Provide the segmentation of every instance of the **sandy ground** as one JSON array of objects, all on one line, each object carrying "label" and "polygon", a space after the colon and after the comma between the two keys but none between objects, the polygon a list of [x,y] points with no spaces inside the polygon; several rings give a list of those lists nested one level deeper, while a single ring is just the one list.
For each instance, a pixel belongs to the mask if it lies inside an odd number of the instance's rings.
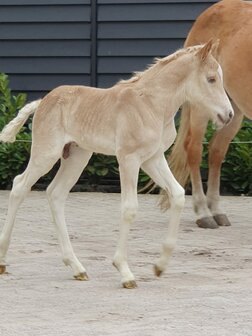
[{"label": "sandy ground", "polygon": [[[59,249],[44,192],[32,192],[20,209],[8,257],[8,274],[0,276],[0,336],[56,336],[110,336],[114,335],[141,336],[187,336],[241,336],[252,336],[252,198],[238,197],[224,197],[222,202],[233,223],[232,227],[207,230],[197,228],[193,221],[194,217],[191,206],[191,197],[187,198],[180,229],[178,244],[168,269],[162,278],[158,279],[153,275],[152,266],[158,256],[163,235],[166,229],[168,214],[162,214],[156,206],[157,195],[139,195],[140,206],[138,218],[132,229],[130,240],[130,251],[129,260],[138,283],[138,288],[134,290],[121,289],[119,275],[111,264],[118,234],[118,222],[120,206],[120,194],[72,193],[67,204],[67,216],[70,235],[76,253],[87,269],[90,279],[87,283],[73,280],[71,270],[65,267],[61,261]],[[0,228],[2,227],[6,213],[8,193],[1,191],[0,196]]]}]

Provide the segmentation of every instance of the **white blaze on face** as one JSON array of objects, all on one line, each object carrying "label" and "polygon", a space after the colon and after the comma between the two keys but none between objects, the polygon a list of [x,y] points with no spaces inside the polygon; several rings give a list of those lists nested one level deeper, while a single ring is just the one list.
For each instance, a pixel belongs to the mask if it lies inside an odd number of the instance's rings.
[{"label": "white blaze on face", "polygon": [[223,72],[221,67],[219,64],[218,69],[218,73],[221,79],[221,80],[223,84]]}]

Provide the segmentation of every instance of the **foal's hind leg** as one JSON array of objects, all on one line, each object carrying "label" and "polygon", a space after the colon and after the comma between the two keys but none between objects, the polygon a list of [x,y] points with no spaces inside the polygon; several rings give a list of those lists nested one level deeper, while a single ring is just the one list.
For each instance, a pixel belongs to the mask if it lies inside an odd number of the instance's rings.
[{"label": "foal's hind leg", "polygon": [[6,266],[6,254],[10,243],[11,235],[13,228],[17,211],[22,202],[34,183],[43,175],[47,173],[52,167],[55,163],[60,155],[54,154],[56,155],[47,155],[39,157],[34,160],[32,155],[26,169],[23,174],[17,176],[14,180],[12,189],[10,193],[9,200],[9,204],[8,209],[7,218],[0,237],[0,273],[4,273]]},{"label": "foal's hind leg", "polygon": [[214,218],[218,225],[223,226],[227,226],[231,225],[227,217],[219,207],[219,200],[220,178],[221,165],[224,159],[231,141],[239,130],[242,120],[243,116],[239,109],[232,103],[235,113],[233,119],[231,123],[220,130],[221,131],[216,132],[211,141],[209,148],[209,170],[208,183],[207,198],[208,206]]},{"label": "foal's hind leg", "polygon": [[67,230],[64,213],[64,207],[67,196],[70,190],[77,181],[87,163],[93,153],[82,149],[74,144],[72,144],[70,148],[70,154],[68,158],[62,159],[60,169],[52,182],[47,189],[47,195],[55,225],[64,264],[73,268],[74,276],[77,280],[87,280],[88,278],[85,269],[77,258],[73,250]]},{"label": "foal's hind leg", "polygon": [[168,195],[170,202],[170,218],[167,235],[164,241],[162,250],[161,255],[158,261],[155,266],[155,272],[157,276],[160,276],[162,272],[166,269],[167,264],[174,248],[175,248],[180,220],[181,213],[184,206],[185,198],[184,194],[184,190],[176,180],[172,174],[163,153],[157,153],[156,155],[147,161],[142,165],[142,169],[153,179],[153,181],[166,191]]}]

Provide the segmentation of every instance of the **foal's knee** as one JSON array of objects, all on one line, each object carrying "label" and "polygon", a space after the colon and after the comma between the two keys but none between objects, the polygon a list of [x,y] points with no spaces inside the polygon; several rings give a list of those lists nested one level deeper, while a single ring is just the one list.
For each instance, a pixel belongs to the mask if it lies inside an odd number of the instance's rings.
[{"label": "foal's knee", "polygon": [[171,206],[179,210],[183,209],[185,202],[185,192],[184,188],[179,185],[178,188],[175,193],[174,192],[171,198]]},{"label": "foal's knee", "polygon": [[138,208],[138,206],[137,201],[136,203],[132,203],[124,204],[122,207],[122,216],[123,220],[124,220],[131,223],[132,222],[133,222],[137,214]]}]

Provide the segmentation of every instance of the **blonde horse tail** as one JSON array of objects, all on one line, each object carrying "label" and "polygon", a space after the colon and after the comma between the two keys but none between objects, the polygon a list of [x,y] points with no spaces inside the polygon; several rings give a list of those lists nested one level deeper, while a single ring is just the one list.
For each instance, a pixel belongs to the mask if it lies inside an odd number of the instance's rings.
[{"label": "blonde horse tail", "polygon": [[[177,137],[173,146],[171,154],[167,158],[169,165],[174,176],[181,186],[185,187],[188,181],[190,176],[190,172],[187,158],[186,147],[190,139],[190,107],[187,103],[182,106],[180,121],[180,124]],[[166,193],[162,192],[162,194],[159,203],[160,208],[165,212],[170,206],[169,197]]]},{"label": "blonde horse tail", "polygon": [[9,143],[15,142],[17,133],[18,133],[30,115],[32,115],[37,109],[41,101],[42,100],[38,100],[30,103],[26,105],[19,111],[18,115],[5,126],[0,134],[0,141],[5,142],[11,142]]}]

